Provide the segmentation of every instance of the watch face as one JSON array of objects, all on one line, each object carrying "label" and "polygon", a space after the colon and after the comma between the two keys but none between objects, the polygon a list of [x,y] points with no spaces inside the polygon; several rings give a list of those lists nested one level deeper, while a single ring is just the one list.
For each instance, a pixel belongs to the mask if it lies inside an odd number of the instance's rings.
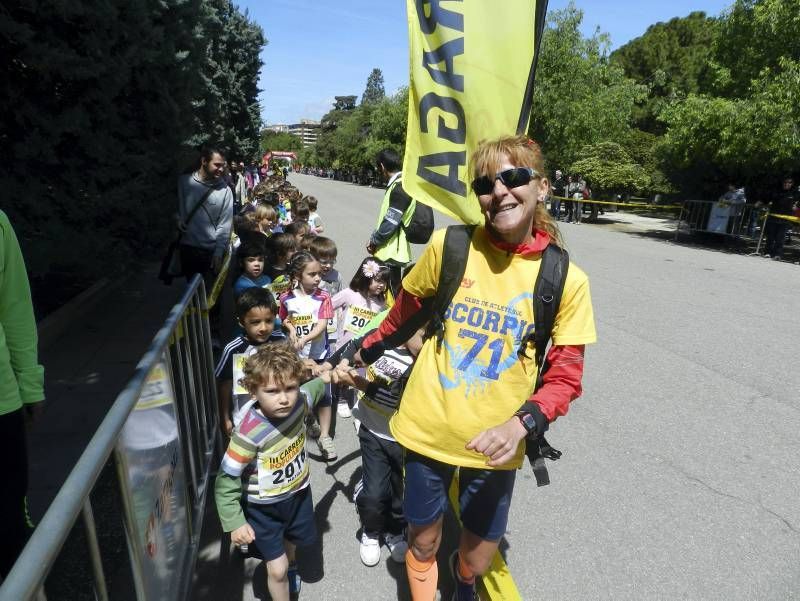
[{"label": "watch face", "polygon": [[534,417],[530,414],[523,414],[520,416],[524,426],[529,432],[535,429],[536,423]]}]

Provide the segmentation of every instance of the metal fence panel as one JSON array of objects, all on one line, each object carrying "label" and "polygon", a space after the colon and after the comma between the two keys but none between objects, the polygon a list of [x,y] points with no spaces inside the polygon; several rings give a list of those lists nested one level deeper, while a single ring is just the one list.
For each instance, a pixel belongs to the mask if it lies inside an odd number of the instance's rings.
[{"label": "metal fence panel", "polygon": [[120,469],[121,485],[130,501],[129,551],[141,579],[142,593],[141,597],[149,601],[177,599],[181,574],[189,547],[188,510],[183,452],[180,442],[174,392],[165,363],[161,361],[153,367],[137,404],[125,424],[116,448],[117,462],[125,469]]},{"label": "metal fence panel", "polygon": [[181,600],[187,596],[198,548],[202,517],[210,482],[211,467],[220,446],[205,286],[200,276],[195,276],[155,337],[130,380],[113,404],[0,588],[0,601],[45,600],[43,585],[79,515],[83,514],[96,598],[106,598],[106,578],[89,497],[105,464],[114,452],[117,468],[117,479],[124,509],[119,525],[125,529],[136,596],[140,601]]}]

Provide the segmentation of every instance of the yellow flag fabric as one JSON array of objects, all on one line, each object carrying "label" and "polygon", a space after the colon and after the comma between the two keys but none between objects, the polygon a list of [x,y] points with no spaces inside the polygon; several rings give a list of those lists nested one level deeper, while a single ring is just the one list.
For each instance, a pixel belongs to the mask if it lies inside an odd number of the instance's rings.
[{"label": "yellow flag fabric", "polygon": [[480,140],[527,132],[532,94],[536,52],[543,27],[547,0],[503,0],[499,2],[484,0],[407,0],[410,55],[410,86],[408,125],[403,170],[403,187],[413,198],[465,223],[478,223],[482,220],[477,200],[471,189],[467,161]]}]

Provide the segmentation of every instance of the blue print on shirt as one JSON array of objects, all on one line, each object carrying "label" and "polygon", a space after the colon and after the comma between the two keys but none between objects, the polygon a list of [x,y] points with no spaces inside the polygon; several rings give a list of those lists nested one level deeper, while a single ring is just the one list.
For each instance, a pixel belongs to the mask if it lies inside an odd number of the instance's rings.
[{"label": "blue print on shirt", "polygon": [[[445,390],[456,388],[464,384],[465,394],[469,396],[484,390],[491,380],[497,380],[503,372],[509,369],[518,361],[517,350],[522,339],[533,329],[534,325],[521,318],[522,312],[518,307],[521,303],[532,302],[533,296],[531,292],[525,292],[512,299],[507,305],[502,306],[477,299],[467,298],[464,302],[452,303],[445,314],[446,328],[458,328],[458,339],[464,344],[451,344],[444,342],[443,347],[455,376],[451,379],[440,373],[440,382]],[[510,352],[503,358],[503,351],[510,345]],[[489,357],[484,353],[479,357],[484,349],[490,351]]]}]

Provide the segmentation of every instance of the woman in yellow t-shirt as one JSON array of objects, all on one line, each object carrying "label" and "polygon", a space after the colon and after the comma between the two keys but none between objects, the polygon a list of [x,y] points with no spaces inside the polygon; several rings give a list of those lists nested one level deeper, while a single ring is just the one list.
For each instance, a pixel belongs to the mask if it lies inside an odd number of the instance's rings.
[{"label": "woman in yellow t-shirt", "polygon": [[[458,551],[450,560],[456,579],[456,601],[474,599],[475,577],[486,572],[506,528],[516,469],[522,465],[525,437],[542,435],[550,422],[567,412],[570,402],[581,394],[584,345],[596,341],[588,278],[577,266],[570,264],[547,358],[549,366],[540,389],[533,394],[538,369],[534,359],[517,356],[517,348],[534,324],[532,293],[543,251],[549,243],[562,244],[559,232],[543,203],[549,187],[539,146],[525,137],[511,137],[483,143],[471,157],[472,184],[485,220],[473,233],[462,283],[445,315],[442,345],[429,338],[420,352],[399,408],[390,423],[393,436],[406,448],[404,511],[409,527],[410,547],[405,559],[413,600],[432,600],[439,580],[436,561],[448,491],[455,470],[459,468],[459,502],[463,527]],[[359,359],[370,364],[387,349],[406,341],[429,317],[425,300],[434,297],[442,266],[444,231],[438,231],[406,279],[395,305],[379,329],[364,340]]]}]

